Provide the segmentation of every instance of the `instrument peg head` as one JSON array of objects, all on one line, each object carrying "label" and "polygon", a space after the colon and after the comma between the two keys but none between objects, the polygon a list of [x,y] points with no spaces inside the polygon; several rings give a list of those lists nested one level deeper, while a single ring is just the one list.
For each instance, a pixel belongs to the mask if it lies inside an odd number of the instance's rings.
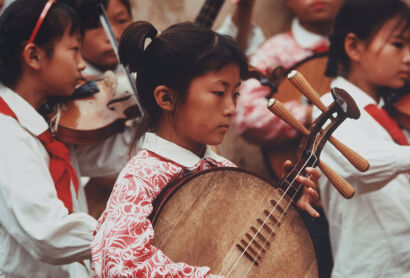
[{"label": "instrument peg head", "polygon": [[360,111],[352,97],[344,90],[336,87],[333,87],[331,91],[333,97],[335,101],[341,108],[347,116],[348,117],[354,119],[358,119],[360,116]]}]

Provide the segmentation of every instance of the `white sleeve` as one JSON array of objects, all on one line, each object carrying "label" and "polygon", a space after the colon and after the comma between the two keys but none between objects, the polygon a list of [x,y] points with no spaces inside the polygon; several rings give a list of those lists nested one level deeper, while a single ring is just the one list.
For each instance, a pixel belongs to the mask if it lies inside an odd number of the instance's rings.
[{"label": "white sleeve", "polygon": [[129,159],[128,155],[131,141],[135,131],[135,126],[130,127],[126,127],[124,132],[114,135],[100,143],[89,145],[70,145],[71,153],[76,156],[80,170],[82,176],[94,177],[99,176],[110,176],[117,175],[125,165]]},{"label": "white sleeve", "polygon": [[[370,124],[369,119],[370,116],[362,112],[361,116],[358,120],[346,119],[336,130],[333,134],[333,136],[368,160],[370,164],[369,169],[365,172],[361,172],[352,166],[342,154],[327,142],[320,158],[336,172],[352,184],[356,189],[360,193],[370,192],[379,189],[400,174],[408,175],[406,172],[410,171],[410,146],[404,146],[396,144],[393,140],[386,139],[374,138],[367,133],[365,127]],[[313,113],[315,119],[320,113],[315,107]],[[330,101],[324,101],[326,105]]]},{"label": "white sleeve", "polygon": [[[245,52],[246,55],[249,56],[254,53],[265,40],[266,39],[260,27],[252,25],[249,35],[247,44],[247,48]],[[231,15],[228,15],[225,19],[223,23],[216,31],[221,34],[228,35],[236,39],[236,37],[238,33],[238,29],[237,27],[232,20],[232,19]]]},{"label": "white sleeve", "polygon": [[5,135],[0,137],[0,151],[1,155],[0,166],[0,222],[4,229],[24,248],[34,257],[51,264],[64,264],[90,258],[90,246],[93,231],[96,225],[96,220],[87,214],[83,213],[75,213],[69,214],[63,203],[57,197],[56,190],[49,171],[47,162],[44,158],[45,154],[41,144],[35,138],[23,131],[11,126]]}]

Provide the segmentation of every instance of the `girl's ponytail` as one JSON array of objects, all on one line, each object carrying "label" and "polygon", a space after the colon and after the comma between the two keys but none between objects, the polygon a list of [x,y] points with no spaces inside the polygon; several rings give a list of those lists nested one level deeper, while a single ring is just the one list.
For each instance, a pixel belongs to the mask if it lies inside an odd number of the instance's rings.
[{"label": "girl's ponytail", "polygon": [[[119,46],[119,52],[120,60],[123,65],[127,67],[128,66],[130,71],[140,73],[144,68],[146,64],[146,55],[144,55],[145,49],[147,47],[155,40],[156,40],[159,33],[155,27],[151,24],[147,22],[143,21],[139,21],[131,24],[123,33],[121,37],[121,43]],[[150,39],[150,42],[147,42],[147,39]],[[149,43],[148,45],[145,43]]]},{"label": "girl's ponytail", "polygon": [[184,103],[188,89],[193,79],[212,71],[216,71],[229,64],[234,64],[239,67],[241,78],[247,77],[248,71],[248,65],[247,60],[240,48],[231,37],[220,35],[211,30],[203,28],[189,22],[176,24],[167,28],[161,33],[150,23],[143,21],[133,23],[127,27],[120,38],[119,49],[120,60],[123,65],[129,67],[130,71],[137,73],[136,85],[141,103],[146,114],[131,144],[131,154],[136,143],[145,131],[155,131],[163,112],[154,97],[154,91],[157,86],[162,85],[166,86],[174,92],[173,107],[173,114]]}]

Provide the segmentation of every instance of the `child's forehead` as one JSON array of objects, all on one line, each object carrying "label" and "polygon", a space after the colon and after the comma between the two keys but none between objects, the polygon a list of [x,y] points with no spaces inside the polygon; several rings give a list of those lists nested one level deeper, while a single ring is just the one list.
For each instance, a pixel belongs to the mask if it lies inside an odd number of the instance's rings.
[{"label": "child's forehead", "polygon": [[386,39],[393,38],[410,39],[410,29],[409,22],[404,18],[399,17],[395,17],[385,22],[375,34],[375,36],[382,36],[386,38]]},{"label": "child's forehead", "polygon": [[64,32],[60,39],[56,42],[69,43],[81,43],[82,39],[82,34],[80,30],[78,29],[71,29],[71,24],[66,27]]}]

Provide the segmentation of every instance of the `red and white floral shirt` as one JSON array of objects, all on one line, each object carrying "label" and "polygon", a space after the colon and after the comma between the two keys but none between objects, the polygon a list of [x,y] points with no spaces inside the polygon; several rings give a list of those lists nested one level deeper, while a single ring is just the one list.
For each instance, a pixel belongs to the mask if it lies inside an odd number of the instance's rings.
[{"label": "red and white floral shirt", "polygon": [[160,250],[151,244],[154,234],[154,230],[148,217],[153,209],[152,203],[169,183],[188,174],[215,167],[229,166],[233,168],[234,164],[215,153],[208,146],[202,159],[191,152],[152,133],[147,133],[138,152],[128,163],[119,175],[103,215],[99,219],[97,227],[94,233],[95,237],[91,245],[93,277],[220,277],[215,275],[211,275],[209,267],[190,266],[182,262],[175,263]]},{"label": "red and white floral shirt", "polygon": [[[286,139],[291,139],[296,138],[297,134],[295,130],[273,114],[266,108],[267,102],[266,98],[270,93],[270,88],[261,85],[256,79],[250,79],[242,84],[240,90],[241,95],[237,104],[237,113],[234,123],[239,133],[245,135],[248,140],[258,144],[265,144],[275,141],[280,142]],[[315,33],[312,33],[302,27],[297,19],[294,19],[290,31],[276,35],[266,41],[250,59],[250,64],[265,73],[269,67],[275,67],[280,65],[286,68],[290,68],[299,62],[313,55],[317,52],[323,52],[327,50],[329,43],[328,39]],[[301,122],[304,124],[308,121],[307,106],[299,101],[291,101],[284,104],[286,108]]]}]

